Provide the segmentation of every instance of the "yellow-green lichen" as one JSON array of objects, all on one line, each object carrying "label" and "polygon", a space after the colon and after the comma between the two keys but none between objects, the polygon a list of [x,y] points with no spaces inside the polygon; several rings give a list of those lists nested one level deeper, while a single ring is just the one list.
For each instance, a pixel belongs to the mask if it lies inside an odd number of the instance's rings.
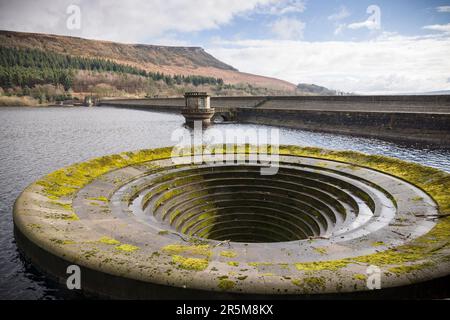
[{"label": "yellow-green lichen", "polygon": [[368,277],[364,274],[355,274],[354,276],[353,274],[353,279],[358,280],[360,280],[365,281],[367,278]]},{"label": "yellow-green lichen", "polygon": [[89,200],[93,200],[103,202],[109,202],[109,199],[103,196],[99,196],[101,197],[91,197],[87,199]]},{"label": "yellow-green lichen", "polygon": [[325,288],[326,281],[324,277],[305,277],[307,278],[303,278],[303,282],[308,286],[312,288],[321,289]]},{"label": "yellow-green lichen", "polygon": [[394,267],[388,269],[389,272],[394,273],[399,275],[400,274],[410,273],[411,272],[420,270],[424,268],[433,266],[434,264],[430,262],[425,262],[427,263],[423,263],[411,265],[406,265]]},{"label": "yellow-green lichen", "polygon": [[189,258],[178,255],[173,255],[171,260],[179,266],[177,267],[187,270],[200,271],[205,270],[208,266],[209,263],[207,259],[195,258]]},{"label": "yellow-green lichen", "polygon": [[230,261],[227,263],[229,266],[238,267],[239,265],[239,263],[235,261]]},{"label": "yellow-green lichen", "polygon": [[96,178],[110,171],[143,162],[170,157],[172,148],[161,148],[163,149],[144,150],[100,157],[82,163],[78,163],[51,173],[35,183],[42,187],[42,191],[51,199],[70,198],[79,189],[92,181]]},{"label": "yellow-green lichen", "polygon": [[300,263],[296,263],[295,266],[299,271],[317,271],[326,270],[335,271],[342,268],[346,267],[349,263],[349,261],[341,260],[336,260],[334,261],[328,261],[312,262]]},{"label": "yellow-green lichen", "polygon": [[274,273],[264,273],[262,274],[261,275],[261,276],[266,277],[276,276],[275,275]]},{"label": "yellow-green lichen", "polygon": [[357,257],[345,260],[352,261],[365,264],[372,265],[382,266],[403,264],[408,262],[421,260],[426,257],[426,253],[419,250],[408,250],[408,249],[400,251],[398,247],[396,249],[379,252],[371,255]]},{"label": "yellow-green lichen", "polygon": [[109,245],[120,245],[120,241],[110,238],[105,236],[105,237],[100,238],[98,242]]},{"label": "yellow-green lichen", "polygon": [[374,247],[383,246],[386,244],[382,241],[377,241],[375,243],[374,241],[371,245]]},{"label": "yellow-green lichen", "polygon": [[220,288],[222,290],[229,290],[234,288],[236,284],[235,282],[227,279],[220,279],[218,284],[218,288]]},{"label": "yellow-green lichen", "polygon": [[306,289],[306,288],[315,289],[324,289],[326,284],[326,279],[323,277],[303,277],[305,278],[297,279],[292,279],[290,282],[296,286]]},{"label": "yellow-green lichen", "polygon": [[248,265],[251,266],[255,267],[266,266],[270,266],[274,265],[274,263],[268,262],[249,262]]},{"label": "yellow-green lichen", "polygon": [[300,287],[301,285],[302,287],[302,281],[299,279],[292,279],[291,282],[295,285]]},{"label": "yellow-green lichen", "polygon": [[133,245],[127,244],[123,244],[115,247],[116,250],[127,252],[133,252],[139,250],[139,247]]},{"label": "yellow-green lichen", "polygon": [[57,201],[51,201],[51,203],[56,205],[68,211],[72,211],[73,210],[72,208],[72,204],[70,203],[64,203]]},{"label": "yellow-green lichen", "polygon": [[199,255],[209,257],[212,255],[212,252],[209,245],[188,245],[172,244],[166,246],[162,248],[163,251],[172,254],[177,254],[186,253],[195,255]]},{"label": "yellow-green lichen", "polygon": [[220,256],[229,258],[233,258],[237,256],[237,253],[233,251],[225,250],[226,251],[221,251]]}]

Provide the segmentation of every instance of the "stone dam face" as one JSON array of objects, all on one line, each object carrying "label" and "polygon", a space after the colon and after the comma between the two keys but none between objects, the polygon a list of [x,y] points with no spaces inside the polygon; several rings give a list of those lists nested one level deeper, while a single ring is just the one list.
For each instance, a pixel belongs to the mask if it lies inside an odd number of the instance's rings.
[{"label": "stone dam face", "polygon": [[[450,144],[450,96],[445,96],[333,96],[328,97],[310,96],[288,97],[211,97],[211,105],[224,120],[231,120],[240,122],[281,126],[307,130],[364,136],[401,141],[418,142],[447,148]],[[101,102],[106,105],[162,111],[179,112],[184,105],[184,98],[158,98],[154,99],[110,100]]]},{"label": "stone dam face", "polygon": [[[82,268],[82,288],[87,292],[115,298],[225,298],[243,294],[255,296],[298,296],[315,294],[328,295],[363,292],[370,290],[369,280],[374,267],[381,275],[381,289],[409,288],[421,282],[442,277],[450,273],[450,249],[448,239],[450,233],[449,200],[450,177],[446,172],[390,158],[353,153],[287,146],[280,146],[279,173],[269,176],[260,175],[261,164],[248,162],[215,162],[207,154],[202,163],[193,165],[191,155],[180,156],[174,164],[170,148],[137,151],[102,157],[61,169],[30,185],[17,200],[13,211],[17,244],[35,266],[64,284],[68,265],[76,264]],[[235,146],[235,153],[248,160],[252,152],[247,146]]]}]

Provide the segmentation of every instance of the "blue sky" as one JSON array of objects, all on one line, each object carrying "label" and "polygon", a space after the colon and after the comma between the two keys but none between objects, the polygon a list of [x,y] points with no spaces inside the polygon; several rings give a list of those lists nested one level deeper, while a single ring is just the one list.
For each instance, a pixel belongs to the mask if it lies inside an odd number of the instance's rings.
[{"label": "blue sky", "polygon": [[[0,0],[0,29],[68,35],[130,43],[194,46],[200,46],[221,60],[236,67],[241,71],[280,78],[295,83],[313,83],[340,90],[361,93],[387,93],[420,92],[450,89],[450,0],[376,0],[372,1],[358,0],[201,0],[59,0]],[[79,27],[68,26],[75,13],[79,19]],[[74,5],[79,9],[79,14],[70,6]]]},{"label": "blue sky", "polygon": [[[217,37],[228,39],[244,38],[253,39],[265,39],[272,38],[271,25],[282,17],[301,20],[305,25],[302,38],[295,40],[314,41],[333,41],[366,40],[371,39],[383,32],[395,32],[407,36],[427,35],[430,31],[422,28],[427,25],[446,24],[450,23],[450,15],[436,11],[436,7],[450,6],[450,1],[424,0],[401,0],[381,1],[349,0],[345,1],[333,0],[311,0],[302,2],[305,8],[303,12],[290,12],[283,14],[276,14],[255,10],[236,15],[230,22],[216,28],[195,33],[186,34],[178,33],[180,39],[188,39],[191,43],[204,46],[210,42],[212,38]],[[364,21],[370,16],[365,12],[369,6],[374,4],[381,9],[381,28],[377,33],[365,28],[353,30],[345,30],[338,34],[334,34],[338,24]],[[328,17],[340,12],[347,12],[343,18],[338,20],[333,20]],[[287,6],[289,2],[285,1]]]}]

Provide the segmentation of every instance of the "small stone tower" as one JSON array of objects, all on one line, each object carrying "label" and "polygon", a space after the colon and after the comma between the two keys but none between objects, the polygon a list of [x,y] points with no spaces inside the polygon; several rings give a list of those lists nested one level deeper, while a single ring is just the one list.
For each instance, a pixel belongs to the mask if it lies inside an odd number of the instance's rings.
[{"label": "small stone tower", "polygon": [[185,100],[185,108],[182,109],[182,115],[185,117],[187,126],[194,127],[194,121],[201,121],[204,128],[205,127],[211,124],[210,120],[214,114],[214,108],[210,108],[210,97],[207,93],[203,92],[188,92],[184,94]]}]

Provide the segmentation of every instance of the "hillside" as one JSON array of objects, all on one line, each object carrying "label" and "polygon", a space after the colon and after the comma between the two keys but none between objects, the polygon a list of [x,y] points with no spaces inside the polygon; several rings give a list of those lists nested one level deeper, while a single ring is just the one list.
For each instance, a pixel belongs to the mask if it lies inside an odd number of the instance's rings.
[{"label": "hillside", "polygon": [[297,85],[297,89],[302,92],[306,94],[316,95],[320,95],[329,96],[336,95],[336,91],[335,90],[331,90],[325,87],[320,86],[312,84],[309,84],[301,83]]},{"label": "hillside", "polygon": [[158,72],[170,75],[194,75],[208,77],[220,78],[227,84],[235,85],[240,84],[249,84],[253,86],[294,93],[296,88],[294,84],[282,80],[250,74],[240,72],[234,68],[218,60],[201,48],[197,47],[178,47],[132,44],[124,44],[106,41],[91,40],[74,37],[6,31],[0,31],[0,46],[28,49],[35,49],[67,55],[91,58],[108,59],[116,63],[128,65],[150,72]]}]

